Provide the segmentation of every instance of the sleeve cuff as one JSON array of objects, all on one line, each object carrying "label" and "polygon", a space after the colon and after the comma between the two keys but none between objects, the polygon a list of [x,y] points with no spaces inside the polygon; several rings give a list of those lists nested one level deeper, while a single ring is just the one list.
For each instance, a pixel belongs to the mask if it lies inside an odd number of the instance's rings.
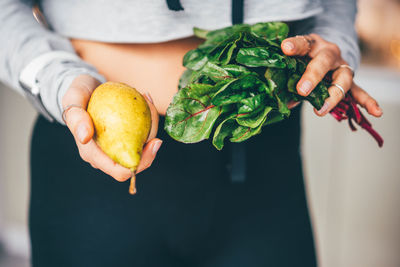
[{"label": "sleeve cuff", "polygon": [[62,98],[74,79],[78,76],[84,74],[90,75],[98,80],[102,83],[106,81],[104,77],[98,73],[96,69],[82,60],[81,61],[61,62],[57,60],[50,63],[39,72],[37,76],[40,88],[40,93],[43,104],[48,112],[61,124],[65,125],[65,124],[62,118]]}]

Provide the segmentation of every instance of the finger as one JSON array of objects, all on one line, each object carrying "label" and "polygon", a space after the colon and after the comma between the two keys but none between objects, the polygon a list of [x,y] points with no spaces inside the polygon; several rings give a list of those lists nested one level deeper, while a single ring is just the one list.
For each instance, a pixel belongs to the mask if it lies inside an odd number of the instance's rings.
[{"label": "finger", "polygon": [[354,83],[351,89],[352,96],[356,101],[356,102],[366,109],[369,114],[378,117],[382,116],[383,112],[376,100],[370,96],[367,92]]},{"label": "finger", "polygon": [[150,140],[143,149],[141,161],[136,172],[137,173],[139,173],[144,170],[151,166],[151,165],[154,160],[156,155],[162,144],[162,140],[156,138],[151,140]]},{"label": "finger", "polygon": [[93,90],[101,83],[94,78],[88,75],[82,75],[75,78],[70,87],[66,93],[63,98],[63,105],[64,109],[66,108],[64,116],[66,124],[74,136],[76,140],[84,144],[88,142],[92,137],[94,132],[93,125],[92,121],[89,115],[85,110]]},{"label": "finger", "polygon": [[345,93],[349,91],[352,86],[353,81],[352,76],[349,72],[344,70],[345,69],[338,69],[333,73],[333,77],[332,85],[328,88],[329,94],[330,96],[326,99],[324,104],[322,108],[319,110],[315,110],[316,114],[320,116],[324,116],[325,115],[335,107],[344,97],[344,95],[342,91],[337,87],[333,85],[333,84],[337,84],[343,88]]},{"label": "finger", "polygon": [[286,39],[282,42],[281,47],[282,50],[286,55],[293,56],[295,55],[304,56],[308,54],[312,48],[313,40],[310,36],[304,35],[300,35],[302,36],[291,37]]},{"label": "finger", "polygon": [[152,125],[151,123],[151,128],[147,141],[151,140],[155,138],[157,134],[159,121],[159,115],[157,110],[155,106],[154,105],[151,95],[149,93],[145,93],[144,96],[149,106],[151,113],[151,119]]},{"label": "finger", "polygon": [[79,152],[83,160],[89,163],[96,168],[111,176],[116,180],[121,182],[125,181],[130,178],[132,174],[130,170],[116,163],[103,152],[92,138],[87,144],[82,144],[78,143]]},{"label": "finger", "polygon": [[94,129],[92,121],[89,115],[85,110],[81,108],[74,107],[69,110],[65,117],[66,119],[66,123],[71,132],[76,140],[81,143],[84,144],[88,143],[92,138],[94,134]]},{"label": "finger", "polygon": [[297,90],[299,94],[303,96],[307,96],[324,77],[329,71],[335,68],[339,65],[337,60],[338,58],[332,51],[328,49],[322,50],[309,62],[303,75],[297,84]]}]

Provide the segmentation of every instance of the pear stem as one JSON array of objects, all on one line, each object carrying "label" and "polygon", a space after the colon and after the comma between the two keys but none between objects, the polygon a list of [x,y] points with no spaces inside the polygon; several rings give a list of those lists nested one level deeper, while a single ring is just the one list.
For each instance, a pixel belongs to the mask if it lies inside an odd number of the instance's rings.
[{"label": "pear stem", "polygon": [[130,182],[129,193],[132,195],[136,194],[137,191],[136,186],[136,177],[134,172],[132,172],[132,176]]}]

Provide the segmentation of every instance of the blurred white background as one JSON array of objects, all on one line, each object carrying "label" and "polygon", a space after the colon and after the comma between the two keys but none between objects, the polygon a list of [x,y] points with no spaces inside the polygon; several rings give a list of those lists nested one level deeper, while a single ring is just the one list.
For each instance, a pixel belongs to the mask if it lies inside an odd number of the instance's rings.
[{"label": "blurred white background", "polygon": [[[374,140],[362,129],[352,133],[346,122],[338,123],[330,116],[321,119],[314,115],[309,105],[303,105],[303,142],[302,149],[307,188],[317,244],[320,266],[325,267],[400,267],[400,137],[400,57],[400,0],[363,0],[359,2],[360,15],[358,19],[358,28],[364,53],[364,62],[355,78],[358,83],[378,100],[384,111],[382,119],[370,119],[376,129],[385,139],[384,147],[379,149]],[[27,224],[29,188],[28,163],[30,136],[36,114],[32,107],[21,97],[4,85],[0,85],[0,241],[8,256],[0,256],[0,267],[22,267],[29,266],[29,248]]]},{"label": "blurred white background", "polygon": [[398,162],[400,158],[400,121],[397,115],[400,110],[400,73],[394,70],[375,67],[364,66],[357,73],[356,81],[378,100],[384,112],[383,118],[377,119],[368,118],[376,129],[383,137],[385,141],[383,148],[379,148],[373,138],[362,129],[355,132],[351,132],[346,121],[339,123],[330,116],[321,119],[313,114],[311,107],[307,105],[303,110],[303,144],[302,149],[309,200],[317,240],[320,264],[323,267],[400,267],[400,166]]}]

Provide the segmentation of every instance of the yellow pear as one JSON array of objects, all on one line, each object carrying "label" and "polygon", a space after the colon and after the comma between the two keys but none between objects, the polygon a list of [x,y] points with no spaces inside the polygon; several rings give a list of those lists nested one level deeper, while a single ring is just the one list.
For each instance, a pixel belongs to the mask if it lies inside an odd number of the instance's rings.
[{"label": "yellow pear", "polygon": [[132,195],[136,193],[135,182],[135,172],[141,159],[142,149],[148,137],[151,127],[151,114],[149,106],[143,96],[135,89],[123,83],[111,82],[107,82],[97,87],[92,94],[88,104],[87,110],[93,121],[95,130],[94,140],[109,157],[117,163],[131,170],[133,174],[129,191]]}]

